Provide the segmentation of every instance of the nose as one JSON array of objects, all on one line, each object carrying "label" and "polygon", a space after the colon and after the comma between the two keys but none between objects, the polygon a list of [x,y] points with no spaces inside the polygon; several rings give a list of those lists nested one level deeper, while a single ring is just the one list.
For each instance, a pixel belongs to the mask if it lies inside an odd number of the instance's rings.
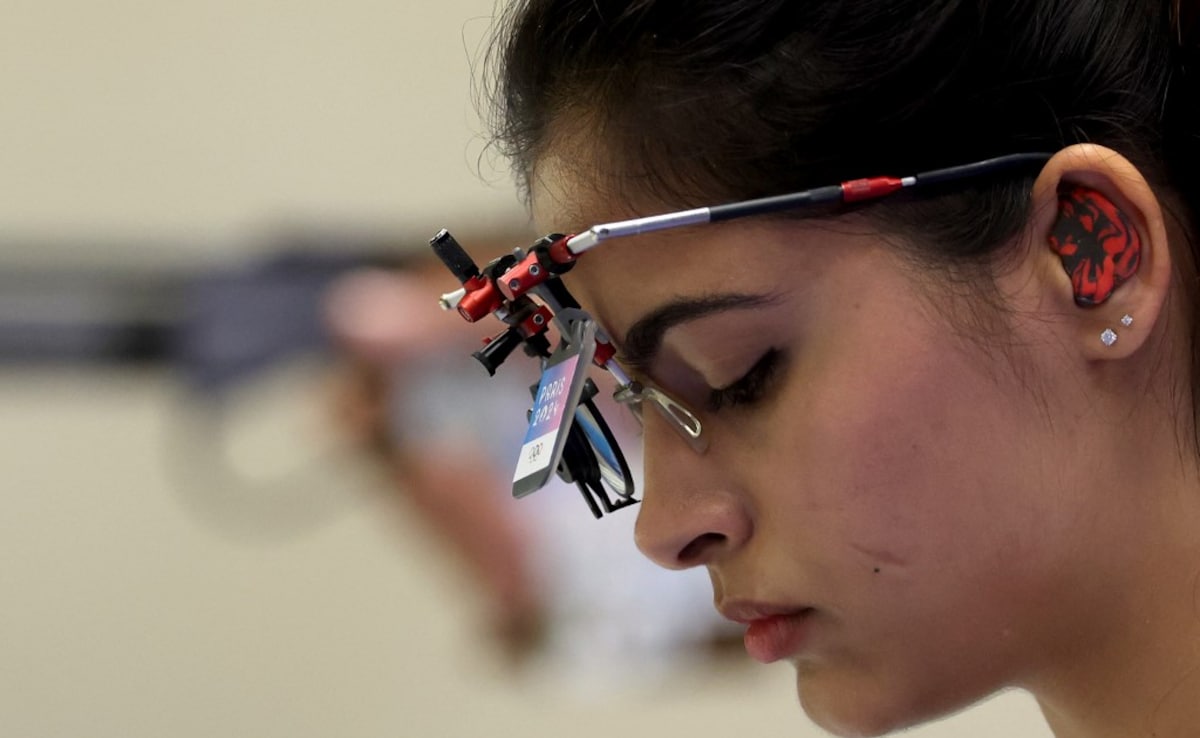
[{"label": "nose", "polygon": [[668,569],[682,569],[713,563],[737,550],[751,537],[753,525],[745,503],[730,480],[730,459],[718,459],[711,448],[705,455],[699,455],[655,413],[646,413],[643,439],[645,488],[635,528],[635,540],[638,547],[652,561]]}]

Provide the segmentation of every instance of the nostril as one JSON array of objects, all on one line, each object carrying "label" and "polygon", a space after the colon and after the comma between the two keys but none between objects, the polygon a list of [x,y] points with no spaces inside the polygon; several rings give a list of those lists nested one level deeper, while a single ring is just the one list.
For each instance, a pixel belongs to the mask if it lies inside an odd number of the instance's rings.
[{"label": "nostril", "polygon": [[677,557],[678,563],[683,566],[691,566],[701,563],[712,554],[712,550],[726,542],[726,536],[722,534],[709,532],[696,537],[681,550]]}]

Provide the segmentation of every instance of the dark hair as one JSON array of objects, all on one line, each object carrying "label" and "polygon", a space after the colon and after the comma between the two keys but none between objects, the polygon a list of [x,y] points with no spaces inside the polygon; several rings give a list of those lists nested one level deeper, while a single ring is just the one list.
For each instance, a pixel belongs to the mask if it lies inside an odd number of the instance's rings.
[{"label": "dark hair", "polygon": [[[594,181],[617,192],[635,191],[681,207],[777,194],[863,176],[907,174],[1016,152],[1053,151],[1078,142],[1095,142],[1119,151],[1183,209],[1175,214],[1190,232],[1200,210],[1200,93],[1195,0],[697,0],[684,4],[659,0],[518,0],[504,16],[495,51],[494,128],[497,141],[527,188],[534,165],[571,123],[585,127],[605,161]],[[936,263],[981,264],[1020,230],[1028,214],[1030,177],[985,182],[899,207],[874,205],[863,213],[906,236]],[[1193,377],[1200,377],[1199,256],[1188,249],[1176,256],[1192,311]]]}]

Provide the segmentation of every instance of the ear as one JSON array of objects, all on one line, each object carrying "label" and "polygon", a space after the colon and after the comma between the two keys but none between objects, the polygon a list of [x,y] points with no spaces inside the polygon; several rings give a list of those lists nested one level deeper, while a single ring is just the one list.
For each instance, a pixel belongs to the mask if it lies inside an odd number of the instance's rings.
[{"label": "ear", "polygon": [[1082,143],[1060,150],[1045,164],[1034,185],[1032,195],[1031,248],[1028,255],[1051,310],[1066,317],[1071,338],[1086,360],[1109,360],[1129,357],[1145,344],[1163,312],[1170,281],[1171,268],[1167,232],[1160,203],[1149,183],[1129,160],[1108,148]]}]

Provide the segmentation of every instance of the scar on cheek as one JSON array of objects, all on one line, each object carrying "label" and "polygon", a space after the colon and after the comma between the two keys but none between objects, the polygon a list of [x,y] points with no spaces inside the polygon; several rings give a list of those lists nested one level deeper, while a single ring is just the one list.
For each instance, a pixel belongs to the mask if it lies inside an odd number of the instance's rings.
[{"label": "scar on cheek", "polygon": [[852,543],[851,546],[856,552],[866,558],[865,564],[870,567],[873,574],[880,574],[885,566],[896,566],[901,567],[905,566],[905,561],[895,554],[885,551],[876,549],[860,544]]},{"label": "scar on cheek", "polygon": [[1050,246],[1058,254],[1071,281],[1076,304],[1083,306],[1099,305],[1108,299],[1115,289],[1136,273],[1140,263],[1141,241],[1137,230],[1113,202],[1097,191],[1081,187],[1075,187],[1059,193],[1059,216],[1049,237]]}]

